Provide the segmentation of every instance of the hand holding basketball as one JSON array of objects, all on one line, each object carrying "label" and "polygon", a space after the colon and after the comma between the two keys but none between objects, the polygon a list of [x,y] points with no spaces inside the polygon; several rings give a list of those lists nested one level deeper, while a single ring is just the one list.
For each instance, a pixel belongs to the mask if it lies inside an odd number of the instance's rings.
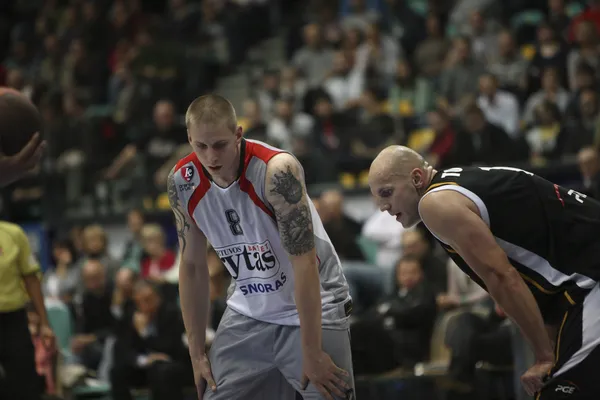
[{"label": "hand holding basketball", "polygon": [[203,398],[205,389],[207,384],[214,393],[217,389],[216,384],[213,378],[209,360],[205,353],[199,358],[192,357],[192,362],[194,374],[195,383],[197,390],[198,400],[202,400]]},{"label": "hand holding basketball", "polygon": [[37,166],[42,156],[46,146],[46,142],[41,140],[40,134],[36,133],[29,141],[24,148],[15,155],[9,156],[0,153],[0,186],[5,186],[21,178]]},{"label": "hand holding basketball", "polygon": [[310,381],[325,398],[329,400],[333,400],[332,393],[339,397],[346,398],[345,392],[350,388],[343,378],[348,377],[348,372],[336,366],[328,354],[321,350],[316,352],[305,353],[303,363],[303,376],[301,382],[302,389],[305,389]]}]

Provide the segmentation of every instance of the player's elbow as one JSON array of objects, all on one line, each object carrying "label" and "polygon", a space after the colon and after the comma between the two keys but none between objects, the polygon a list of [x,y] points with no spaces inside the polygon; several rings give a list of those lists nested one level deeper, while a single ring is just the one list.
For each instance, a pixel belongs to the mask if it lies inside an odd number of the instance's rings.
[{"label": "player's elbow", "polygon": [[208,267],[206,262],[194,261],[183,259],[179,262],[179,279],[180,283],[192,281],[197,278],[203,279],[208,277]]},{"label": "player's elbow", "polygon": [[508,291],[519,290],[522,284],[522,281],[519,272],[507,261],[499,263],[491,267],[487,268],[487,274],[482,277],[491,293],[493,292],[495,287]]}]

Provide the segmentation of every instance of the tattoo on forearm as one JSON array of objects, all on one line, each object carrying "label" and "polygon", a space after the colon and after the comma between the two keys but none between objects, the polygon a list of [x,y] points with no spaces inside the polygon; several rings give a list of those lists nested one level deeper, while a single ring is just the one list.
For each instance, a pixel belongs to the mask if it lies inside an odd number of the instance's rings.
[{"label": "tattoo on forearm", "polygon": [[171,208],[172,208],[175,218],[178,236],[180,241],[181,251],[184,251],[186,246],[186,233],[190,228],[189,224],[186,217],[181,209],[181,205],[180,203],[174,176],[174,168],[170,173],[168,177],[168,190],[168,196]]},{"label": "tattoo on forearm", "polygon": [[286,171],[281,170],[275,173],[272,180],[273,187],[270,193],[282,195],[287,203],[292,204],[296,204],[301,201],[303,194],[303,189],[302,184],[294,175],[289,164]]},{"label": "tattoo on forearm", "polygon": [[314,247],[314,236],[310,210],[307,205],[302,204],[293,207],[285,213],[276,213],[281,238],[284,249],[291,255],[301,255],[313,249]]}]

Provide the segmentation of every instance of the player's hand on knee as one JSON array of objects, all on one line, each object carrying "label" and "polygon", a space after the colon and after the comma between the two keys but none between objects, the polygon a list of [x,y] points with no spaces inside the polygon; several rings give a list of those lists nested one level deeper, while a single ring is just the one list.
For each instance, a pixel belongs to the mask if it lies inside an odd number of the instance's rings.
[{"label": "player's hand on knee", "polygon": [[303,363],[303,375],[301,383],[303,390],[307,387],[309,381],[313,383],[317,390],[328,400],[333,400],[332,394],[341,398],[346,398],[346,391],[351,388],[344,379],[349,376],[348,372],[336,366],[328,354],[321,350],[311,353],[305,353]]},{"label": "player's hand on knee", "polygon": [[543,388],[544,384],[544,379],[548,374],[553,366],[553,362],[549,361],[545,361],[543,362],[537,362],[530,368],[521,376],[521,381],[526,392],[531,396],[538,392]]},{"label": "player's hand on knee", "polygon": [[214,392],[217,390],[216,384],[213,378],[209,360],[205,353],[198,357],[192,357],[192,367],[193,365],[195,383],[197,390],[199,400],[202,400],[204,393],[206,385]]}]

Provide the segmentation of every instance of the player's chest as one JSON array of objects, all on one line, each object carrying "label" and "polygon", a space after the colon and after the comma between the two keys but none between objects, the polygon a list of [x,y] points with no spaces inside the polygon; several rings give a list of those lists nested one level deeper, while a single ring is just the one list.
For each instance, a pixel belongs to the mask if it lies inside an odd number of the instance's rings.
[{"label": "player's chest", "polygon": [[258,198],[253,199],[247,193],[232,191],[225,194],[219,193],[206,196],[194,212],[194,218],[213,246],[242,242],[248,242],[264,240],[277,233],[276,225],[269,209]]}]

